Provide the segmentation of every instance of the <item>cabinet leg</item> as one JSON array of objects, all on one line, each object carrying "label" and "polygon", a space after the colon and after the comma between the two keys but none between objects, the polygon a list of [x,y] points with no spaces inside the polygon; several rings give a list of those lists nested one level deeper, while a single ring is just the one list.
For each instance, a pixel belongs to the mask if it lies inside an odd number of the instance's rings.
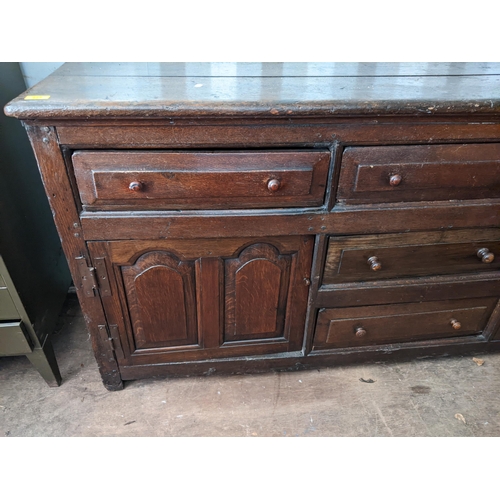
[{"label": "cabinet leg", "polygon": [[27,355],[27,357],[50,387],[57,387],[61,384],[62,378],[57,363],[51,341],[47,339],[44,344],[43,348],[35,348],[32,353]]},{"label": "cabinet leg", "polygon": [[103,384],[105,388],[109,391],[116,391],[123,390],[124,386],[123,387],[123,382],[120,380],[106,381],[103,377]]},{"label": "cabinet leg", "polygon": [[114,356],[113,352],[110,348],[110,343],[106,333],[104,337],[100,334],[91,336],[95,356],[99,369],[104,387],[110,391],[117,391],[123,389],[123,384],[116,360]]}]

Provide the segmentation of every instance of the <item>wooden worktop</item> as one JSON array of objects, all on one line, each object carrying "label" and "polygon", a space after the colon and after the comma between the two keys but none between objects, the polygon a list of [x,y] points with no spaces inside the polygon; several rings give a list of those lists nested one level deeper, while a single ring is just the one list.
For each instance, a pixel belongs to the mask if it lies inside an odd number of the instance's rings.
[{"label": "wooden worktop", "polygon": [[[235,116],[258,117],[331,116],[438,115],[463,114],[494,115],[500,113],[500,63],[66,63],[50,76],[9,103],[5,108],[6,115],[28,120],[37,119],[78,119],[204,117],[228,117]],[[46,98],[25,100],[27,96],[43,96]]]}]

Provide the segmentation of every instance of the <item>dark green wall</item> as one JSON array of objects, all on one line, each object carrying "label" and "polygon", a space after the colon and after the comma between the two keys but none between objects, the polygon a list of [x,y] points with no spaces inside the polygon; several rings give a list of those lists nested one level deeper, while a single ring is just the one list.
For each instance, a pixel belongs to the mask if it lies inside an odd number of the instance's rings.
[{"label": "dark green wall", "polygon": [[6,117],[3,112],[4,105],[26,89],[19,63],[0,63],[0,135],[0,252],[31,320],[35,325],[35,330],[42,329],[53,322],[54,310],[60,308],[59,302],[64,299],[71,281],[67,265],[53,221],[52,216],[31,147],[24,129],[18,120]]}]

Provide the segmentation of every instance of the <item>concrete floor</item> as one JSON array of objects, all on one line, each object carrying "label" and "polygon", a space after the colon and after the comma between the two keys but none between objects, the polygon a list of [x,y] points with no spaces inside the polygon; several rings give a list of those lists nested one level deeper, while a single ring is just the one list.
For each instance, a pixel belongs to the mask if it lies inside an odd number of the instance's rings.
[{"label": "concrete floor", "polygon": [[[285,373],[269,373],[260,375],[195,377],[180,379],[159,379],[128,382],[124,391],[108,392],[103,387],[76,297],[70,294],[54,337],[54,345],[63,380],[62,387],[50,389],[25,357],[0,358],[0,436],[500,436],[500,353],[481,356],[485,363],[479,367],[469,356],[398,363],[364,365]],[[372,379],[374,383],[362,383],[359,378]],[[465,422],[454,415],[461,414]]]}]

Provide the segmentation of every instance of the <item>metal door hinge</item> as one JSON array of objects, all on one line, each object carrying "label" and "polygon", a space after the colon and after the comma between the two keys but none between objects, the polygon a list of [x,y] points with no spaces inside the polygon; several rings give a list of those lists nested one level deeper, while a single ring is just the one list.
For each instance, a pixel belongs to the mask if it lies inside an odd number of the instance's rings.
[{"label": "metal door hinge", "polygon": [[76,259],[79,272],[80,284],[74,284],[81,289],[86,297],[91,297],[95,296],[95,292],[97,288],[97,283],[95,275],[95,270],[93,267],[89,267],[85,258],[86,257],[77,257]]},{"label": "metal door hinge", "polygon": [[109,329],[106,325],[98,325],[99,332],[102,340],[108,344],[111,350],[115,352],[118,359],[124,359],[124,354],[122,348],[117,325],[109,325]]},{"label": "metal door hinge", "polygon": [[99,290],[101,296],[112,296],[111,292],[106,265],[105,258],[99,257],[94,259],[95,266],[95,270],[97,274],[97,278]]},{"label": "metal door hinge", "polygon": [[79,271],[80,279],[80,287],[83,291],[84,295],[88,297],[94,297],[96,294],[96,290],[99,290],[101,296],[111,296],[111,292],[105,260],[104,258],[95,258],[95,267],[88,266],[88,264],[85,257],[77,257],[76,259]]}]

